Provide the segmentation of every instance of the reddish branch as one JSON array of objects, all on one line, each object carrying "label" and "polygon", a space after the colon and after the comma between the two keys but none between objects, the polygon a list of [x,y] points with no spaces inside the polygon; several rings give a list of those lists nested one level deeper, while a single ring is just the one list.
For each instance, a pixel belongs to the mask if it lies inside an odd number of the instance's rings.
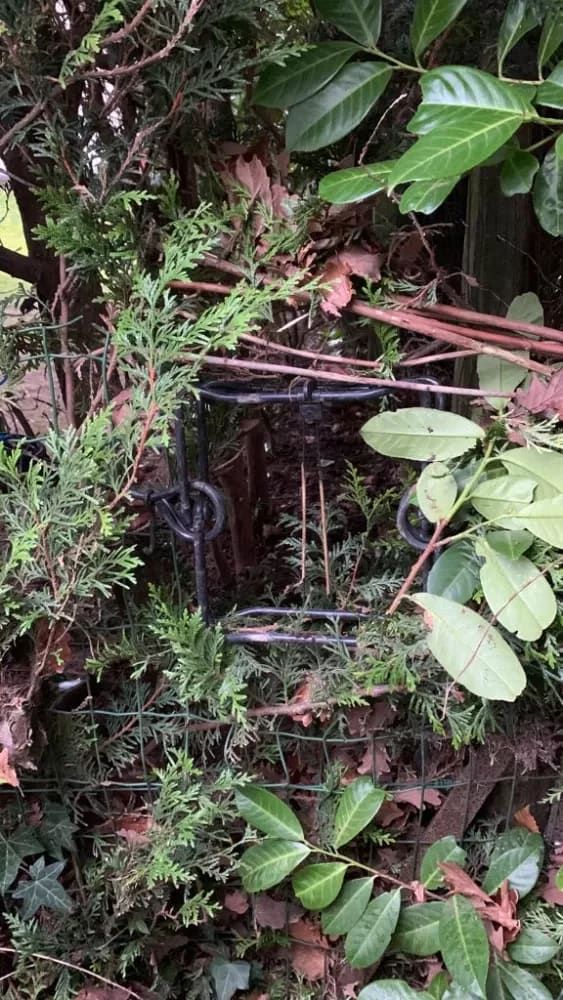
[{"label": "reddish branch", "polygon": [[556,341],[563,342],[563,332],[546,326],[514,320],[504,317],[482,313],[460,307],[441,304],[421,305],[414,305],[410,308],[412,300],[401,298],[400,302],[406,306],[410,311],[425,315],[445,316],[457,322],[463,322],[467,321],[478,326],[492,327],[512,331],[516,333],[524,333],[546,338]]}]

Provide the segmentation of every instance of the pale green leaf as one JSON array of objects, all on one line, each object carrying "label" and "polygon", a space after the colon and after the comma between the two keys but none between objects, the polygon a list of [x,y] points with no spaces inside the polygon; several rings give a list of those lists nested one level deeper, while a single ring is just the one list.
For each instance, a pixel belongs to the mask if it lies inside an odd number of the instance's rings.
[{"label": "pale green leaf", "polygon": [[439,932],[439,926],[444,904],[443,902],[430,902],[409,906],[402,909],[397,927],[390,946],[391,951],[399,951],[421,957],[425,957],[437,953],[440,947]]},{"label": "pale green leaf", "polygon": [[430,181],[457,176],[484,162],[517,131],[523,120],[520,114],[512,112],[470,108],[466,109],[456,109],[441,115],[440,120],[432,130],[417,141],[400,158],[391,172],[388,183],[391,188],[408,181]]},{"label": "pale green leaf", "polygon": [[345,943],[345,951],[346,959],[353,968],[365,968],[377,961],[386,951],[397,924],[401,907],[401,900],[400,889],[390,892],[383,893],[369,903],[362,916],[348,934]]},{"label": "pale green leaf", "polygon": [[262,787],[246,785],[237,789],[235,796],[237,809],[243,818],[252,826],[270,837],[294,841],[303,840],[304,836],[301,824],[290,808],[277,796]]},{"label": "pale green leaf", "polygon": [[488,871],[483,882],[484,891],[491,894],[497,891],[505,880],[508,880],[510,887],[516,890],[521,898],[531,891],[538,879],[543,861],[544,849],[542,837],[523,828],[517,827],[501,835],[496,841],[491,857]]},{"label": "pale green leaf", "polygon": [[510,305],[506,314],[508,319],[525,323],[544,324],[544,310],[541,302],[535,292],[527,292],[522,294],[515,296]]},{"label": "pale green leaf", "polygon": [[458,15],[468,0],[417,0],[411,27],[411,40],[414,53],[418,59],[421,55],[436,38],[447,28]]},{"label": "pale green leaf", "polygon": [[29,881],[19,882],[17,888],[12,891],[13,898],[22,900],[22,917],[27,920],[34,916],[39,909],[44,907],[58,913],[67,914],[72,910],[72,902],[58,878],[66,866],[64,861],[54,863],[46,866],[44,857],[40,857],[29,869]]},{"label": "pale green leaf", "polygon": [[499,526],[510,529],[524,526],[514,518],[520,510],[527,509],[533,499],[536,483],[533,478],[510,475],[479,481],[471,493],[470,500],[475,509],[487,520],[496,520]]},{"label": "pale green leaf", "polygon": [[0,833],[0,895],[5,894],[17,877],[21,862],[21,857],[12,846],[7,838]]},{"label": "pale green leaf", "polygon": [[417,482],[416,493],[418,504],[425,518],[431,523],[435,523],[447,516],[455,501],[457,494],[457,483],[448,466],[440,462],[432,462],[424,468]]},{"label": "pale green leaf", "polygon": [[514,941],[507,947],[510,958],[515,962],[526,965],[541,965],[551,960],[561,949],[559,943],[547,934],[533,927],[525,927]]},{"label": "pale green leaf", "polygon": [[563,548],[563,494],[554,498],[537,501],[521,509],[510,518],[518,526],[526,529],[539,538],[556,548]]},{"label": "pale green leaf", "polygon": [[497,55],[500,73],[502,74],[503,65],[506,57],[523,36],[539,24],[539,17],[528,0],[509,0],[500,29],[497,46]]},{"label": "pale green leaf", "polygon": [[250,976],[251,966],[249,962],[243,961],[229,961],[218,957],[213,959],[209,968],[215,990],[216,1000],[231,1000],[238,990],[248,990],[250,985]]},{"label": "pale green leaf", "polygon": [[358,1000],[429,1000],[430,994],[424,991],[415,991],[405,982],[393,980],[379,980],[363,988],[358,995]]},{"label": "pale green leaf", "polygon": [[240,861],[240,870],[244,888],[250,892],[260,892],[268,889],[278,884],[298,866],[310,853],[310,849],[302,843],[271,839],[250,848],[244,852]]},{"label": "pale green leaf", "polygon": [[418,212],[422,214],[432,214],[446,199],[460,180],[459,176],[443,180],[427,181],[419,181],[412,184],[406,189],[401,198],[399,206],[400,211],[404,214],[411,212]]},{"label": "pale green leaf", "polygon": [[373,887],[373,876],[364,878],[354,879],[347,882],[337,898],[327,909],[323,910],[321,921],[323,932],[333,937],[348,933],[361,917],[369,902]]},{"label": "pale green leaf", "polygon": [[500,458],[508,472],[531,478],[537,483],[534,495],[534,500],[551,499],[563,493],[563,457],[560,453],[548,451],[538,451],[530,448],[522,447],[503,452]]},{"label": "pale green leaf", "polygon": [[302,906],[311,910],[322,910],[329,906],[336,898],[340,892],[348,865],[340,862],[327,862],[307,866],[296,873],[292,880],[293,889]]},{"label": "pale green leaf", "polygon": [[324,18],[339,28],[360,44],[368,48],[373,48],[377,43],[381,30],[382,8],[381,0],[345,0],[316,0],[316,4],[319,14]]},{"label": "pale green leaf", "polygon": [[563,161],[560,148],[556,142],[556,147],[549,150],[545,157],[541,167],[536,176],[533,191],[533,202],[536,215],[543,229],[551,235],[557,237],[563,235]]},{"label": "pale green leaf", "polygon": [[[495,409],[500,410],[505,408],[509,400],[505,398],[493,395],[494,391],[511,393],[523,381],[527,374],[526,369],[493,355],[479,355],[477,362],[477,370],[479,386],[483,391],[493,393],[486,399]],[[516,355],[522,358],[529,358],[529,351],[516,351]]]},{"label": "pale green leaf", "polygon": [[537,93],[537,99],[538,103],[548,107],[563,109],[563,61],[561,61],[545,81],[540,86]]},{"label": "pale green leaf", "polygon": [[372,61],[355,63],[344,68],[324,87],[310,98],[292,107],[288,115],[286,131],[286,145],[289,150],[313,151],[335,142],[353,130],[369,112],[386,87],[391,75],[391,70],[385,63]]},{"label": "pale green leaf", "polygon": [[490,74],[469,66],[444,66],[423,75],[421,82],[423,100],[414,116],[410,121],[408,127],[411,132],[418,135],[426,134],[440,124],[451,111],[476,110],[488,110],[518,115],[524,120],[535,117],[536,113],[528,98],[515,88],[507,84]]},{"label": "pale green leaf", "polygon": [[479,583],[479,571],[480,561],[476,556],[474,546],[469,542],[461,541],[446,548],[433,565],[428,575],[426,587],[428,593],[444,597],[462,605],[471,599]]},{"label": "pale green leaf", "polygon": [[553,1000],[552,994],[537,977],[527,970],[523,969],[514,963],[498,960],[498,967],[501,979],[508,989],[511,1000]]},{"label": "pale green leaf", "polygon": [[383,789],[376,787],[368,776],[359,778],[347,786],[340,799],[334,822],[334,844],[338,849],[358,835],[374,818],[386,797],[386,793]]},{"label": "pale green leaf", "polygon": [[466,853],[457,843],[453,836],[449,835],[437,841],[428,848],[422,859],[420,873],[420,880],[427,890],[433,890],[443,885],[443,873],[440,867],[441,862],[453,862],[462,867],[466,860]]},{"label": "pale green leaf", "polygon": [[489,963],[489,943],[483,923],[470,902],[463,896],[457,894],[446,901],[440,923],[440,948],[445,965],[455,981],[463,988],[484,995]]},{"label": "pale green leaf", "polygon": [[378,193],[383,190],[386,186],[388,176],[396,161],[385,161],[376,164],[339,170],[327,175],[321,179],[319,186],[319,196],[334,204],[347,204],[357,202]]},{"label": "pale green leaf", "polygon": [[361,433],[366,443],[376,451],[389,457],[409,459],[422,462],[437,460],[445,460],[462,455],[475,446],[484,435],[483,430],[475,423],[462,416],[444,411],[425,407],[409,407],[396,411],[387,411],[379,414],[369,420],[361,429]]},{"label": "pale green leaf", "polygon": [[312,47],[304,52],[289,58],[284,65],[269,64],[261,74],[254,96],[254,103],[265,107],[287,108],[306,99],[326,85],[353,55],[358,51],[358,47],[352,43],[344,42],[326,42]]},{"label": "pale green leaf", "polygon": [[447,991],[450,980],[447,972],[441,971],[436,974],[429,985],[427,991],[428,997],[434,1000],[443,1000]]},{"label": "pale green leaf", "polygon": [[472,610],[441,597],[425,593],[413,595],[412,600],[425,611],[425,622],[430,630],[427,637],[429,649],[440,664],[454,680],[476,695],[492,700],[514,701],[526,686],[526,676],[519,661],[512,649],[497,630]]},{"label": "pale green leaf", "polygon": [[529,549],[533,542],[533,536],[528,532],[524,530],[502,530],[489,532],[485,535],[485,539],[488,545],[497,552],[509,559],[513,560],[518,559]]},{"label": "pale green leaf", "polygon": [[510,632],[525,641],[535,641],[552,622],[557,614],[557,602],[553,591],[545,577],[531,561],[524,557],[517,559],[511,559],[504,556],[482,541],[477,549],[486,559],[480,571],[481,583],[484,595],[495,618]]},{"label": "pale green leaf", "polygon": [[500,175],[501,192],[506,196],[511,197],[515,195],[528,193],[532,187],[535,176],[539,168],[539,161],[533,154],[525,150],[514,150],[507,156],[502,165]]},{"label": "pale green leaf", "polygon": [[558,50],[563,42],[563,7],[556,1],[553,10],[547,15],[543,27],[538,48],[538,66],[541,72],[544,66]]}]

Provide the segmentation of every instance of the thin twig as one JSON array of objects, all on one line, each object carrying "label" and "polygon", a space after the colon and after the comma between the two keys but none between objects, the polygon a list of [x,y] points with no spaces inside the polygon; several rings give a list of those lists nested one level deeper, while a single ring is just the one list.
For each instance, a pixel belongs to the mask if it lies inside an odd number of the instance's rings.
[{"label": "thin twig", "polygon": [[137,450],[133,464],[132,470],[124,486],[108,505],[107,509],[112,510],[126,497],[137,478],[140,465],[152,426],[159,412],[158,407],[153,401],[149,406],[144,421]]},{"label": "thin twig", "polygon": [[[125,987],[99,974],[75,964],[43,953],[32,952],[26,954],[38,960],[49,962],[72,970],[94,979],[114,989],[122,991],[125,995],[124,1000],[143,1000],[139,994],[129,987]],[[0,949],[0,953],[4,954],[19,955],[19,952],[14,948],[2,946]]]},{"label": "thin twig", "polygon": [[59,285],[56,296],[59,302],[59,316],[60,326],[59,333],[61,349],[63,356],[63,365],[65,392],[65,411],[68,427],[77,427],[75,408],[74,375],[71,360],[69,356],[69,338],[68,334],[69,306],[67,294],[69,281],[64,255],[59,255]]},{"label": "thin twig", "polygon": [[506,317],[483,313],[455,306],[440,304],[416,305],[413,310],[409,308],[411,301],[407,298],[401,298],[398,302],[412,311],[427,315],[446,316],[457,322],[469,322],[476,325],[503,329],[513,331],[517,333],[524,333],[556,341],[563,342],[563,332],[547,326],[510,319]]},{"label": "thin twig", "polygon": [[110,45],[120,43],[133,33],[153,6],[155,0],[145,0],[145,1],[129,23],[124,25],[118,30],[106,36],[101,42],[99,48],[103,49]]}]

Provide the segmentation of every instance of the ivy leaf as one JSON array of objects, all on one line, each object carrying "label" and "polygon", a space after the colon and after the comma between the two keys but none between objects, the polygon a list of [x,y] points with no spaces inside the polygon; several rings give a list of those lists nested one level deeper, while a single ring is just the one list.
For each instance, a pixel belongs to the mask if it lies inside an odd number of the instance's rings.
[{"label": "ivy leaf", "polygon": [[551,499],[541,500],[524,507],[511,517],[518,526],[526,529],[539,538],[556,548],[563,548],[563,495]]},{"label": "ivy leaf", "polygon": [[527,965],[543,964],[551,960],[560,950],[559,943],[543,932],[534,928],[524,928],[520,933],[515,941],[508,946],[508,952],[511,959],[515,962]]},{"label": "ivy leaf", "polygon": [[0,895],[4,895],[16,879],[21,863],[21,857],[16,851],[9,841],[0,832]]},{"label": "ivy leaf", "polygon": [[302,843],[272,839],[247,849],[242,856],[240,862],[240,868],[243,886],[248,892],[260,892],[268,889],[278,884],[298,866],[310,853],[310,849]]},{"label": "ivy leaf", "polygon": [[509,559],[519,559],[530,547],[533,542],[533,536],[528,532],[524,530],[503,530],[486,533],[485,540],[489,546],[497,552]]},{"label": "ivy leaf", "polygon": [[315,910],[323,910],[333,902],[340,892],[348,865],[340,862],[329,862],[310,865],[302,869],[293,876],[292,883],[294,891],[300,902],[306,909]]},{"label": "ivy leaf", "polygon": [[416,493],[418,504],[425,518],[432,523],[436,523],[447,516],[455,501],[457,494],[457,483],[448,466],[440,462],[432,462],[424,468],[417,482]]},{"label": "ivy leaf", "polygon": [[10,835],[10,845],[21,858],[43,853],[45,847],[37,835],[35,828],[23,823],[14,830]]},{"label": "ivy leaf", "polygon": [[474,488],[470,497],[470,501],[477,511],[488,520],[496,520],[499,526],[510,529],[514,528],[518,529],[524,526],[514,519],[520,511],[528,508],[533,497],[536,484],[533,479],[515,475],[509,475],[480,481]]},{"label": "ivy leaf", "polygon": [[541,74],[543,67],[557,51],[563,42],[563,9],[557,4],[555,4],[555,9],[547,15],[543,26],[538,49],[538,66]]},{"label": "ivy leaf", "polygon": [[286,108],[304,100],[325,86],[358,50],[356,44],[345,42],[326,42],[312,47],[304,52],[289,58],[283,66],[272,64],[266,67],[260,77],[254,96],[254,102],[262,107]]},{"label": "ivy leaf", "polygon": [[334,204],[348,204],[363,200],[383,190],[386,186],[388,176],[396,161],[384,161],[375,164],[339,170],[327,175],[321,179],[319,186],[319,196]]},{"label": "ivy leaf", "polygon": [[563,235],[563,145],[560,141],[560,137],[553,148],[547,153],[541,167],[536,176],[533,191],[533,202],[536,215],[543,229],[551,235],[557,237]]},{"label": "ivy leaf", "polygon": [[388,411],[378,414],[366,422],[360,431],[366,443],[376,451],[389,457],[410,459],[421,462],[438,460],[442,461],[459,456],[471,449],[485,434],[477,424],[460,415],[425,407],[408,407],[397,411]]},{"label": "ivy leaf", "polygon": [[507,8],[500,29],[497,46],[497,54],[499,69],[499,75],[502,75],[503,66],[507,55],[523,37],[539,23],[539,17],[528,0],[509,0]]},{"label": "ivy leaf", "polygon": [[443,873],[440,867],[441,862],[454,862],[462,867],[466,860],[466,853],[457,843],[454,837],[450,835],[442,838],[428,848],[422,859],[420,873],[420,879],[426,889],[432,890],[444,885]]},{"label": "ivy leaf", "polygon": [[362,916],[348,934],[345,943],[345,951],[346,959],[353,968],[365,968],[377,961],[386,951],[398,921],[401,907],[400,889],[390,892],[385,892],[370,902]]},{"label": "ivy leaf", "polygon": [[486,559],[479,572],[484,595],[493,614],[503,627],[524,641],[535,641],[552,622],[557,614],[557,602],[552,589],[535,564],[526,558],[512,559],[505,557],[483,542],[478,544],[477,551]]},{"label": "ivy leaf", "polygon": [[537,93],[537,102],[545,106],[559,109],[563,109],[563,61],[558,64],[550,75],[540,86]]},{"label": "ivy leaf", "polygon": [[410,185],[402,195],[398,209],[404,214],[411,212],[418,212],[422,214],[431,214],[445,201],[460,179],[460,175],[446,180],[424,181],[418,181]]},{"label": "ivy leaf", "polygon": [[513,112],[474,108],[458,109],[442,114],[433,130],[422,137],[401,156],[389,177],[389,186],[393,188],[407,181],[428,181],[456,176],[462,174],[485,161],[515,133],[522,123],[522,115]]},{"label": "ivy leaf", "polygon": [[417,0],[411,28],[411,39],[413,50],[417,59],[440,34],[445,30],[458,15],[468,0]]},{"label": "ivy leaf", "polygon": [[501,960],[497,960],[498,969],[501,981],[506,987],[512,1000],[553,1000],[552,994],[535,975],[513,963],[504,962]]},{"label": "ivy leaf", "polygon": [[425,991],[415,991],[405,982],[393,980],[379,980],[363,988],[358,995],[358,1000],[430,1000],[431,995]]},{"label": "ivy leaf", "polygon": [[523,121],[537,117],[537,113],[527,98],[518,90],[486,72],[467,66],[447,66],[428,72],[422,77],[421,84],[423,99],[416,113],[410,121],[408,127],[409,131],[418,135],[427,134],[450,117],[452,111],[474,110],[503,112],[520,116]]},{"label": "ivy leaf", "polygon": [[489,963],[489,944],[484,926],[471,903],[463,896],[456,894],[445,902],[439,930],[440,940],[440,948],[445,965],[455,981],[462,987],[483,997],[486,983]]},{"label": "ivy leaf", "polygon": [[538,880],[543,860],[544,849],[543,840],[540,834],[533,833],[521,827],[517,827],[498,837],[491,856],[489,869],[483,883],[484,891],[491,894],[497,891],[505,880],[508,880],[510,887],[516,890],[521,898],[529,893]]},{"label": "ivy leaf", "polygon": [[353,130],[369,112],[386,87],[392,72],[386,63],[372,61],[355,63],[342,69],[329,83],[310,98],[292,107],[288,115],[286,131],[286,145],[289,150],[313,151],[335,142]]},{"label": "ivy leaf", "polygon": [[391,942],[390,949],[421,957],[426,957],[436,953],[440,950],[439,926],[444,906],[444,902],[430,902],[428,903],[416,904],[402,909],[396,931]]},{"label": "ivy leaf", "polygon": [[427,639],[429,649],[440,664],[456,682],[475,694],[489,700],[514,701],[526,686],[526,675],[514,652],[499,632],[474,611],[441,597],[425,593],[419,593],[412,596],[413,602],[424,609],[426,623],[430,630]]},{"label": "ivy leaf", "polygon": [[358,779],[348,786],[341,796],[335,817],[334,830],[334,841],[335,847],[339,848],[346,844],[360,833],[374,818],[386,797],[385,791],[375,786],[370,778],[366,776]]},{"label": "ivy leaf", "polygon": [[460,541],[448,547],[438,558],[432,567],[428,575],[426,588],[428,593],[441,596],[462,605],[471,599],[479,583],[479,569],[480,561],[476,555],[474,547],[470,542]]},{"label": "ivy leaf", "polygon": [[63,861],[63,849],[74,851],[73,833],[78,830],[78,826],[72,822],[66,808],[63,804],[47,800],[43,805],[43,818],[38,830],[40,838],[49,854],[58,859]]},{"label": "ivy leaf", "polygon": [[222,958],[214,958],[209,968],[214,987],[217,1000],[231,1000],[235,993],[240,990],[248,990],[250,985],[250,976],[251,966],[249,962],[243,961],[230,962]]},{"label": "ivy leaf", "polygon": [[346,4],[339,0],[316,0],[316,5],[320,15],[339,28],[361,45],[367,48],[375,48],[381,31],[382,9],[381,0],[346,0]]},{"label": "ivy leaf", "polygon": [[552,499],[563,492],[563,455],[554,452],[544,451],[537,451],[530,448],[523,447],[508,450],[501,454],[500,459],[507,470],[518,475],[531,477],[537,484],[533,495],[535,500]]},{"label": "ivy leaf", "polygon": [[289,807],[277,796],[262,787],[246,785],[237,789],[235,796],[237,808],[242,817],[252,826],[264,833],[269,837],[294,841],[300,841],[304,839],[303,829],[298,819]]},{"label": "ivy leaf", "polygon": [[40,857],[29,869],[30,881],[20,882],[12,894],[14,898],[22,900],[22,917],[27,920],[34,916],[39,909],[43,907],[59,913],[68,914],[72,909],[72,902],[58,878],[65,867],[66,861],[56,862],[46,866],[44,857]]},{"label": "ivy leaf", "polygon": [[336,900],[321,915],[322,932],[333,937],[347,933],[357,922],[365,911],[371,896],[374,881],[372,877],[353,879],[347,882]]}]

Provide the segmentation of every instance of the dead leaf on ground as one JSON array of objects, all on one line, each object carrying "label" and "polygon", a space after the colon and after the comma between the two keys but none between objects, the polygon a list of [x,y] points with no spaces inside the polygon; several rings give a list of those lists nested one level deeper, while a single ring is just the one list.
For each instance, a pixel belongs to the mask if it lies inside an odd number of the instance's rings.
[{"label": "dead leaf on ground", "polygon": [[377,778],[391,774],[389,756],[386,747],[378,741],[374,746],[368,747],[358,766],[357,771],[359,775],[372,774]]},{"label": "dead leaf on ground", "polygon": [[430,805],[438,807],[442,804],[443,796],[437,789],[430,787],[416,788],[404,789],[393,792],[393,800],[399,802],[409,804],[420,810],[426,805]]},{"label": "dead leaf on ground", "polygon": [[353,293],[353,286],[349,276],[354,275],[378,282],[381,276],[381,257],[378,253],[367,251],[359,247],[352,247],[330,258],[326,263],[320,275],[321,282],[328,287],[323,290],[321,307],[326,314],[339,316],[341,311],[351,300]]},{"label": "dead leaf on ground", "polygon": [[464,895],[481,915],[486,920],[499,925],[505,930],[503,940],[507,942],[514,939],[520,928],[520,924],[516,917],[518,894],[508,888],[508,884],[502,886],[494,899],[482,890],[460,866],[451,862],[441,862],[439,866],[443,872],[445,880],[454,892]]},{"label": "dead leaf on ground", "polygon": [[116,834],[121,837],[131,846],[144,845],[149,842],[149,834],[155,824],[151,816],[131,813],[132,814],[122,814],[116,821]]},{"label": "dead leaf on ground", "polygon": [[103,985],[105,986],[88,986],[81,990],[76,997],[76,1000],[129,1000],[131,997],[131,991],[126,988],[121,988]]},{"label": "dead leaf on ground", "polygon": [[255,898],[254,905],[254,913],[257,924],[263,928],[268,928],[276,930],[282,930],[289,924],[297,922],[302,915],[303,910],[296,905],[285,901],[277,900],[266,894],[260,894]]},{"label": "dead leaf on ground", "polygon": [[377,814],[377,825],[384,828],[392,826],[399,829],[405,826],[407,819],[407,811],[403,809],[393,801],[384,801]]},{"label": "dead leaf on ground", "polygon": [[529,805],[525,805],[515,813],[513,818],[515,823],[533,833],[541,833],[537,822],[531,812]]},{"label": "dead leaf on ground", "polygon": [[15,770],[11,765],[9,761],[9,751],[5,746],[0,752],[0,784],[6,784],[19,789],[19,780]]},{"label": "dead leaf on ground", "polygon": [[515,392],[517,404],[533,414],[546,414],[550,416],[556,416],[561,419],[563,415],[563,369],[558,371],[547,381],[541,379],[536,376],[532,377],[529,388]]},{"label": "dead leaf on ground", "polygon": [[250,904],[247,894],[239,890],[235,890],[232,892],[226,892],[223,901],[224,907],[231,912],[236,914],[241,915],[247,912]]},{"label": "dead leaf on ground", "polygon": [[291,946],[291,961],[293,969],[309,981],[315,981],[326,978],[326,965],[329,954],[327,942],[316,925],[306,920],[299,920],[291,928],[292,941]]}]

